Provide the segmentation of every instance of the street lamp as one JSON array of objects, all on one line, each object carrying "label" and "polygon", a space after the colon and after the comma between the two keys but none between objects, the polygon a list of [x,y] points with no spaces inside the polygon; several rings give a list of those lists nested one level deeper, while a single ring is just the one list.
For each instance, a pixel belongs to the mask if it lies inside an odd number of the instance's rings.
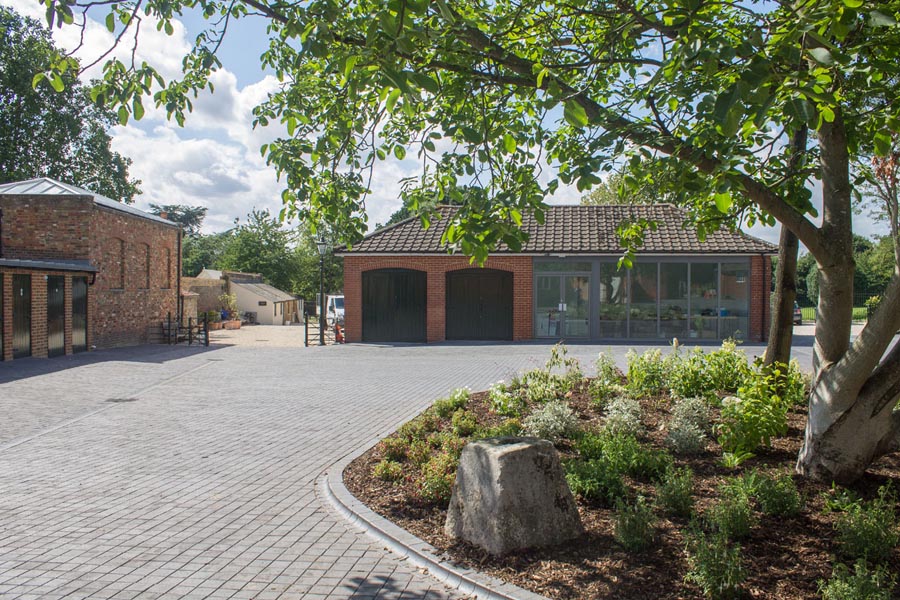
[{"label": "street lamp", "polygon": [[325,344],[325,306],[324,283],[324,259],[329,245],[323,235],[317,239],[316,244],[320,257],[320,296],[319,319],[319,345],[322,346]]}]

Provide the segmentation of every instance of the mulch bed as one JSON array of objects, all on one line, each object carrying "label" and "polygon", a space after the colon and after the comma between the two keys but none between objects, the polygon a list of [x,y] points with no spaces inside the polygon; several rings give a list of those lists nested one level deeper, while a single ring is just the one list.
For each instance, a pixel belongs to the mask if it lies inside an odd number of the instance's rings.
[{"label": "mulch bed", "polygon": [[[347,466],[343,480],[350,492],[376,512],[434,546],[451,560],[551,598],[572,599],[619,598],[629,599],[650,598],[669,599],[703,597],[698,587],[683,581],[688,568],[682,531],[688,526],[687,520],[660,518],[657,538],[652,548],[642,553],[628,553],[614,540],[615,511],[579,502],[579,511],[587,533],[580,540],[557,547],[519,553],[497,559],[474,547],[452,540],[442,533],[447,508],[417,500],[414,476],[393,484],[372,477],[372,468],[383,458],[376,446]],[[743,587],[747,598],[817,598],[818,581],[831,577],[836,545],[833,527],[836,515],[823,512],[825,498],[831,487],[795,477],[799,489],[807,504],[797,517],[767,517],[756,511],[757,521],[749,538],[741,543],[742,563],[748,575]],[[700,512],[716,499],[716,489],[726,478],[755,469],[768,474],[791,473],[801,444],[806,415],[800,408],[789,415],[789,433],[734,470],[721,466],[721,448],[713,441],[702,454],[676,457],[677,466],[689,466],[695,473],[695,511]],[[891,480],[900,492],[900,455],[880,458],[852,488],[864,498],[873,498],[878,487]],[[662,423],[666,420],[671,402],[667,397],[641,400],[647,433],[641,441],[663,449]],[[587,428],[596,428],[602,419],[588,398],[586,385],[572,393],[569,402]],[[477,415],[480,423],[497,424],[503,419],[489,411],[486,392],[473,393],[466,408]],[[888,568],[900,574],[900,553],[896,549]],[[650,486],[629,479],[630,488],[640,492]],[[576,455],[571,447],[558,446],[563,457]]]}]

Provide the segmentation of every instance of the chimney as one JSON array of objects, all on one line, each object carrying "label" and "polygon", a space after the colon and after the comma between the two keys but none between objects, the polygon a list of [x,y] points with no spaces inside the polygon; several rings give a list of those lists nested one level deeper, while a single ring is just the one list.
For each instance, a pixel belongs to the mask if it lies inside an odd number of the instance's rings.
[{"label": "chimney", "polygon": [[160,218],[168,220],[168,213],[164,211],[161,211],[159,214]]}]

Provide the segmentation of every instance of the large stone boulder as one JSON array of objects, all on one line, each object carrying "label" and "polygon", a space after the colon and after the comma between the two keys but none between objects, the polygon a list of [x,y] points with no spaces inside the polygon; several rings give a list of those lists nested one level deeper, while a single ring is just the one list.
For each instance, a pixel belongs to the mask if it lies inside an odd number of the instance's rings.
[{"label": "large stone boulder", "polygon": [[567,485],[557,452],[550,442],[536,438],[507,437],[486,439],[467,444],[463,450],[453,489],[445,527],[446,535],[467,541],[498,557],[516,550],[559,544],[579,536],[584,532],[573,496]]}]

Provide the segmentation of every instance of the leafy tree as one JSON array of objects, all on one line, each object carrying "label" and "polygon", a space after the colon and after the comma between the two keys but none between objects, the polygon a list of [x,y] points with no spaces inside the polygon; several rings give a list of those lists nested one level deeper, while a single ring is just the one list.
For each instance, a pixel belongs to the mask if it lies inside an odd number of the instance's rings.
[{"label": "leafy tree", "polygon": [[291,291],[300,266],[294,248],[296,241],[296,232],[283,229],[278,218],[273,218],[267,210],[260,211],[255,209],[247,215],[247,222],[237,227],[229,238],[218,264],[223,269],[262,274],[265,280],[275,287],[284,291]]},{"label": "leafy tree", "polygon": [[[700,233],[745,221],[780,222],[806,246],[817,261],[820,291],[808,425],[797,471],[824,480],[850,481],[860,476],[875,457],[900,449],[900,346],[885,354],[900,323],[900,278],[894,276],[878,309],[851,346],[853,255],[850,163],[864,139],[879,157],[890,153],[891,132],[900,129],[895,83],[900,73],[900,4],[895,0],[795,0],[791,2],[716,3],[699,0],[598,0],[592,3],[522,0],[312,0],[299,4],[254,0],[237,3],[205,0],[201,10],[215,25],[198,37],[181,81],[166,82],[149,66],[112,61],[94,95],[102,102],[117,102],[121,121],[141,113],[140,96],[148,94],[181,123],[194,91],[207,86],[223,24],[250,11],[269,17],[271,44],[262,59],[285,83],[256,109],[257,123],[284,122],[289,136],[262,149],[285,180],[286,215],[331,224],[340,237],[354,241],[364,232],[367,177],[380,160],[414,151],[424,167],[407,204],[416,213],[430,199],[456,198],[464,203],[446,230],[445,239],[480,261],[501,241],[518,250],[524,235],[519,226],[524,211],[543,219],[544,197],[564,183],[584,192],[601,182],[600,172],[621,156],[630,166],[651,159],[655,170],[669,172],[666,187],[676,201],[689,205]],[[196,4],[185,0],[149,0],[140,7],[167,29],[171,18]],[[106,10],[129,33],[137,31],[125,5],[88,4],[87,9]],[[46,0],[50,22],[70,23],[73,0]],[[809,184],[818,177],[823,190],[822,224],[816,226]],[[799,146],[790,142],[807,128],[815,139]],[[545,181],[538,165],[550,163],[556,177]],[[462,183],[482,193],[460,195]]]},{"label": "leafy tree", "polygon": [[324,265],[324,285],[326,294],[341,291],[343,287],[343,269],[342,258],[335,256],[331,250],[338,242],[326,228],[324,235],[328,243],[329,250],[321,264],[317,244],[317,234],[309,227],[302,227],[300,235],[300,240],[296,249],[297,260],[299,265],[293,287],[293,292],[307,301],[314,301],[320,289],[320,264]]},{"label": "leafy tree", "polygon": [[232,231],[208,235],[184,236],[182,244],[182,275],[189,277],[195,277],[205,268],[220,269],[222,258],[231,239]]},{"label": "leafy tree", "polygon": [[653,175],[649,161],[642,161],[636,166],[622,172],[612,172],[609,177],[593,187],[590,191],[582,196],[581,205],[641,204],[649,204],[672,201],[671,194],[666,192],[666,185],[661,179],[667,177],[666,173]]},{"label": "leafy tree", "polygon": [[200,230],[208,209],[206,207],[182,205],[159,205],[150,203],[150,209],[153,214],[159,215],[166,213],[167,219],[181,225],[184,232],[189,236],[196,236],[200,234]]},{"label": "leafy tree", "polygon": [[864,155],[855,165],[861,181],[861,194],[859,198],[860,208],[870,208],[869,214],[877,220],[887,222],[890,228],[890,239],[893,245],[895,265],[900,266],[900,180],[900,143],[897,132],[893,132],[891,140],[891,151],[885,156]]},{"label": "leafy tree", "polygon": [[32,80],[35,73],[48,69],[57,51],[52,42],[49,31],[33,19],[24,18],[8,8],[0,7],[0,181],[7,182],[46,176],[84,187],[114,199],[130,203],[139,191],[140,181],[130,178],[127,172],[132,160],[111,150],[108,128],[114,121],[112,111],[92,105],[87,91],[77,81],[77,69],[68,70],[57,79],[44,81],[33,89]]}]

